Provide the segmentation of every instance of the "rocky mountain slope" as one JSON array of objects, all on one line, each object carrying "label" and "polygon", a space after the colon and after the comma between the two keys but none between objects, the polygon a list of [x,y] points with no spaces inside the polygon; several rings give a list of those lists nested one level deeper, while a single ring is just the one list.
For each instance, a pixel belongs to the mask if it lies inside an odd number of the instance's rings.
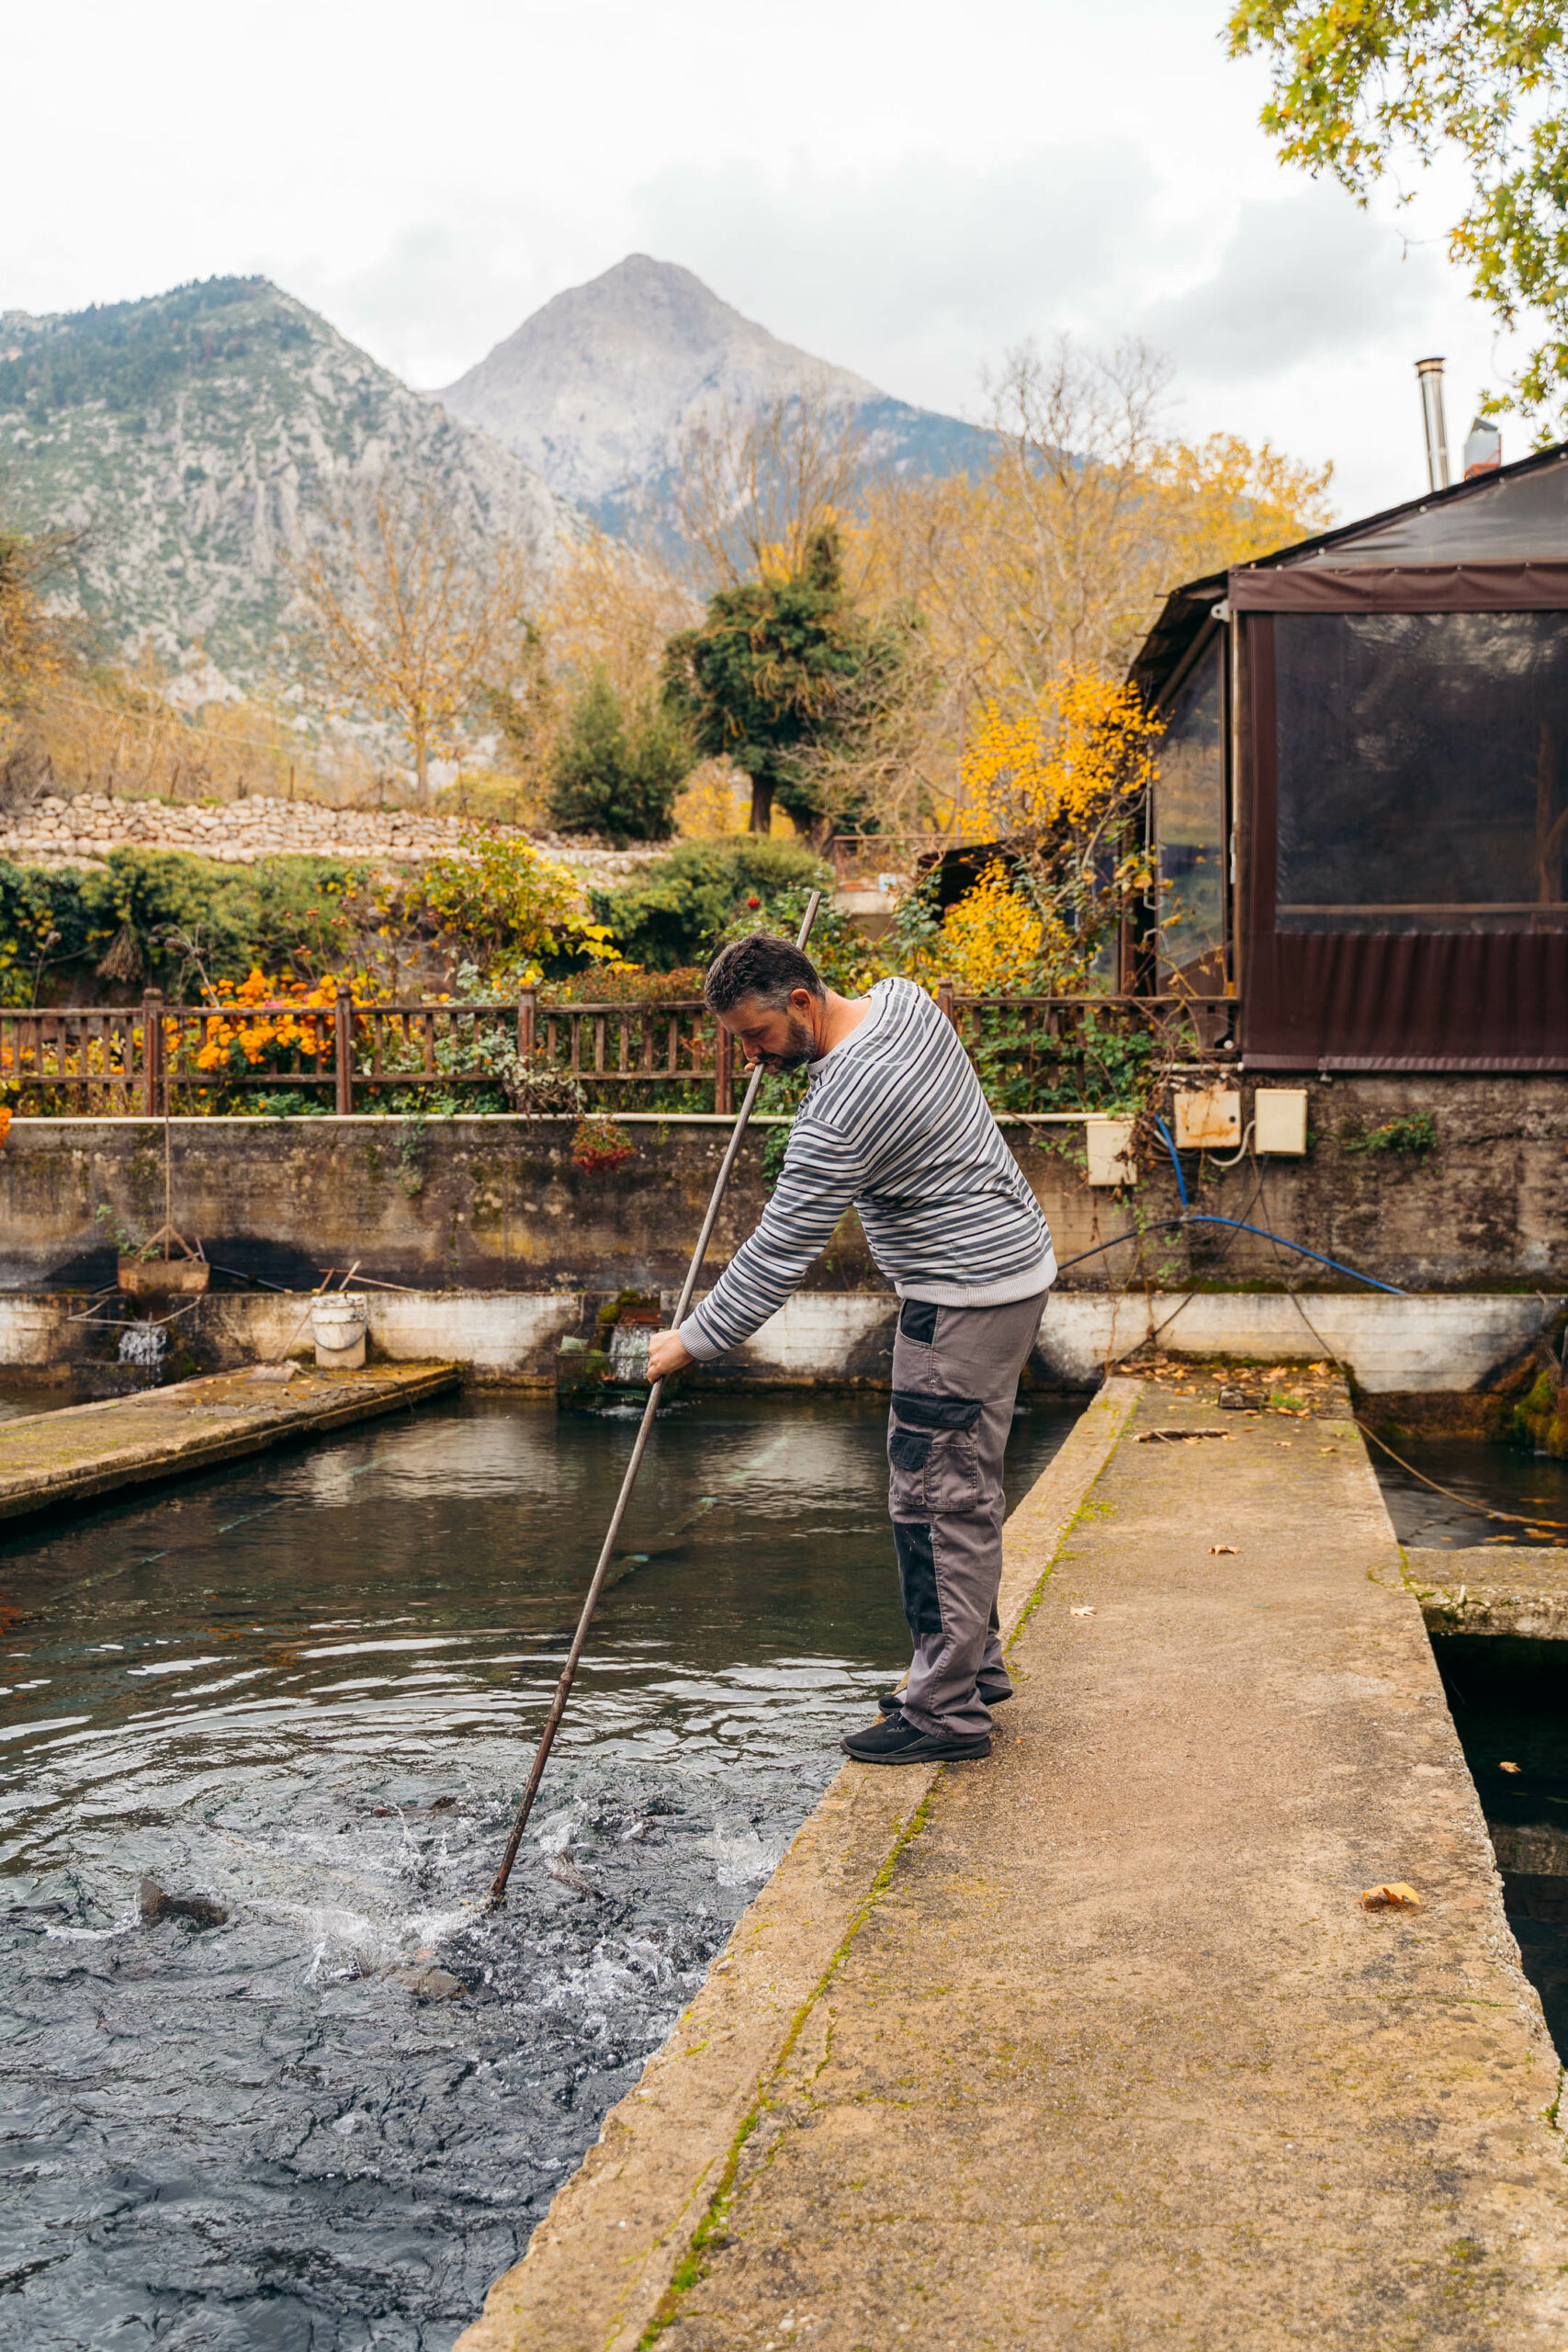
[{"label": "rocky mountain slope", "polygon": [[501,440],[554,489],[613,526],[636,502],[657,502],[685,430],[725,407],[743,413],[779,393],[810,388],[854,412],[866,435],[873,468],[944,473],[985,463],[989,437],[971,425],[893,400],[863,378],[813,357],[749,320],[683,267],[634,254],[590,283],[557,295],[457,382],[436,395],[447,409]]},{"label": "rocky mountain slope", "polygon": [[29,528],[62,523],[83,533],[77,568],[82,605],[111,650],[128,653],[150,639],[160,659],[208,693],[264,684],[274,673],[290,584],[284,559],[324,529],[323,512],[355,486],[399,475],[428,478],[477,539],[502,532],[543,550],[581,521],[501,444],[407,387],[309,309],[262,278],[225,278],[62,317],[0,312],[0,513]]}]

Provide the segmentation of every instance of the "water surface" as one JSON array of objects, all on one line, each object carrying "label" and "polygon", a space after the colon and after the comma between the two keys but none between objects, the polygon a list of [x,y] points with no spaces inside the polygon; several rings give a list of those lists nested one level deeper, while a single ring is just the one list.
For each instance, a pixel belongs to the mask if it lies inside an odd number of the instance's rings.
[{"label": "water surface", "polygon": [[[1369,1439],[1367,1447],[1401,1544],[1438,1548],[1463,1548],[1495,1540],[1510,1543],[1568,1544],[1568,1463],[1477,1439],[1408,1437],[1391,1441],[1411,1468],[1403,1469]],[[1518,1516],[1506,1521],[1486,1517],[1486,1507]],[[1451,1491],[1440,1494],[1428,1481]]]},{"label": "water surface", "polygon": [[[504,1912],[479,1914],[636,1425],[508,1397],[442,1406],[11,1538],[0,1546],[0,2051],[6,2109],[0,2249],[11,2340],[51,2352],[147,2346],[278,2352],[446,2352],[673,2018],[838,1762],[837,1740],[908,1654],[885,1513],[884,1408],[873,1401],[688,1400],[659,1424],[626,1537],[626,1574],[607,1597]],[[1021,1496],[1075,1419],[1075,1408],[1039,1401],[1015,1422],[1008,1487]],[[142,1876],[227,1908],[225,1925],[141,1919]],[[462,1984],[460,1996],[426,1999],[431,1966]]]},{"label": "water surface", "polygon": [[1452,1715],[1482,1805],[1503,1878],[1506,1908],[1528,1976],[1537,1987],[1560,2056],[1568,2064],[1568,1644],[1496,1636],[1438,1635],[1432,1640]]}]

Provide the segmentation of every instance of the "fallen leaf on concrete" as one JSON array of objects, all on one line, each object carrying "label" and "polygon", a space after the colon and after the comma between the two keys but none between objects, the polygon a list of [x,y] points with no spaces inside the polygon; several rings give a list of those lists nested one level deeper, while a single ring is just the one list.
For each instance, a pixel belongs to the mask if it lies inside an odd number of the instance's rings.
[{"label": "fallen leaf on concrete", "polygon": [[1517,1762],[1506,1760],[1500,1762],[1499,1768],[1502,1771],[1514,1775],[1520,1774],[1522,1769]]},{"label": "fallen leaf on concrete", "polygon": [[1382,1884],[1364,1892],[1361,1897],[1362,1906],[1368,1909],[1397,1908],[1416,1909],[1421,1908],[1421,1899],[1417,1892],[1408,1884],[1401,1882]]},{"label": "fallen leaf on concrete", "polygon": [[1216,1544],[1209,1546],[1211,1555],[1234,1555],[1237,1554],[1237,1547],[1234,1545],[1222,1544]]},{"label": "fallen leaf on concrete", "polygon": [[1097,1612],[1092,1606],[1075,1606],[1070,1609],[1070,1614],[1078,1617],[1085,1617],[1091,1616]]}]

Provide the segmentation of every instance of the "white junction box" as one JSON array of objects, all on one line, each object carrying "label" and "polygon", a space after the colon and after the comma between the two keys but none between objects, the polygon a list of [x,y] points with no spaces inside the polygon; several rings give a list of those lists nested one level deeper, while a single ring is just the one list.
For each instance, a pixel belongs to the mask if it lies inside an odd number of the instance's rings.
[{"label": "white junction box", "polygon": [[1303,1088],[1258,1088],[1254,1092],[1255,1148],[1258,1153],[1280,1156],[1304,1156],[1307,1146],[1307,1090]]},{"label": "white junction box", "polygon": [[1238,1090],[1219,1087],[1175,1094],[1175,1136],[1178,1148],[1187,1149],[1238,1148],[1241,1141],[1241,1097]]},{"label": "white junction box", "polygon": [[1108,1187],[1135,1182],[1137,1170],[1131,1150],[1134,1122],[1132,1118],[1096,1114],[1087,1116],[1084,1122],[1088,1182],[1090,1186]]}]

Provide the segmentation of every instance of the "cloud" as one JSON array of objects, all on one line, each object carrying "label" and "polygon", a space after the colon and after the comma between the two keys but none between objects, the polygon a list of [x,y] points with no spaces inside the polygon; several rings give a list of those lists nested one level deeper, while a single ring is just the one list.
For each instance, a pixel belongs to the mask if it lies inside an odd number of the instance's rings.
[{"label": "cloud", "polygon": [[1025,336],[1072,324],[1097,333],[1122,287],[1129,310],[1141,289],[1130,271],[1147,246],[1156,181],[1131,141],[1094,147],[1057,146],[986,168],[967,168],[936,153],[900,158],[875,172],[823,173],[798,163],[778,175],[739,161],[704,170],[677,166],[655,175],[637,193],[640,243],[682,259],[729,301],[793,342],[864,374],[899,396],[946,409],[975,406],[980,367]]},{"label": "cloud", "polygon": [[405,226],[375,257],[347,269],[330,267],[312,258],[280,261],[268,272],[411,383],[427,390],[449,383],[559,288],[554,255],[535,254],[512,223],[480,216],[459,227],[433,220]]},{"label": "cloud", "polygon": [[1213,273],[1182,293],[1149,304],[1138,323],[1144,334],[1171,354],[1183,372],[1208,380],[1269,380],[1308,362],[1351,356],[1416,331],[1444,297],[1442,266],[1430,247],[1412,247],[1406,254],[1396,230],[1355,208],[1339,191],[1315,187],[1280,201],[1245,201]]}]

